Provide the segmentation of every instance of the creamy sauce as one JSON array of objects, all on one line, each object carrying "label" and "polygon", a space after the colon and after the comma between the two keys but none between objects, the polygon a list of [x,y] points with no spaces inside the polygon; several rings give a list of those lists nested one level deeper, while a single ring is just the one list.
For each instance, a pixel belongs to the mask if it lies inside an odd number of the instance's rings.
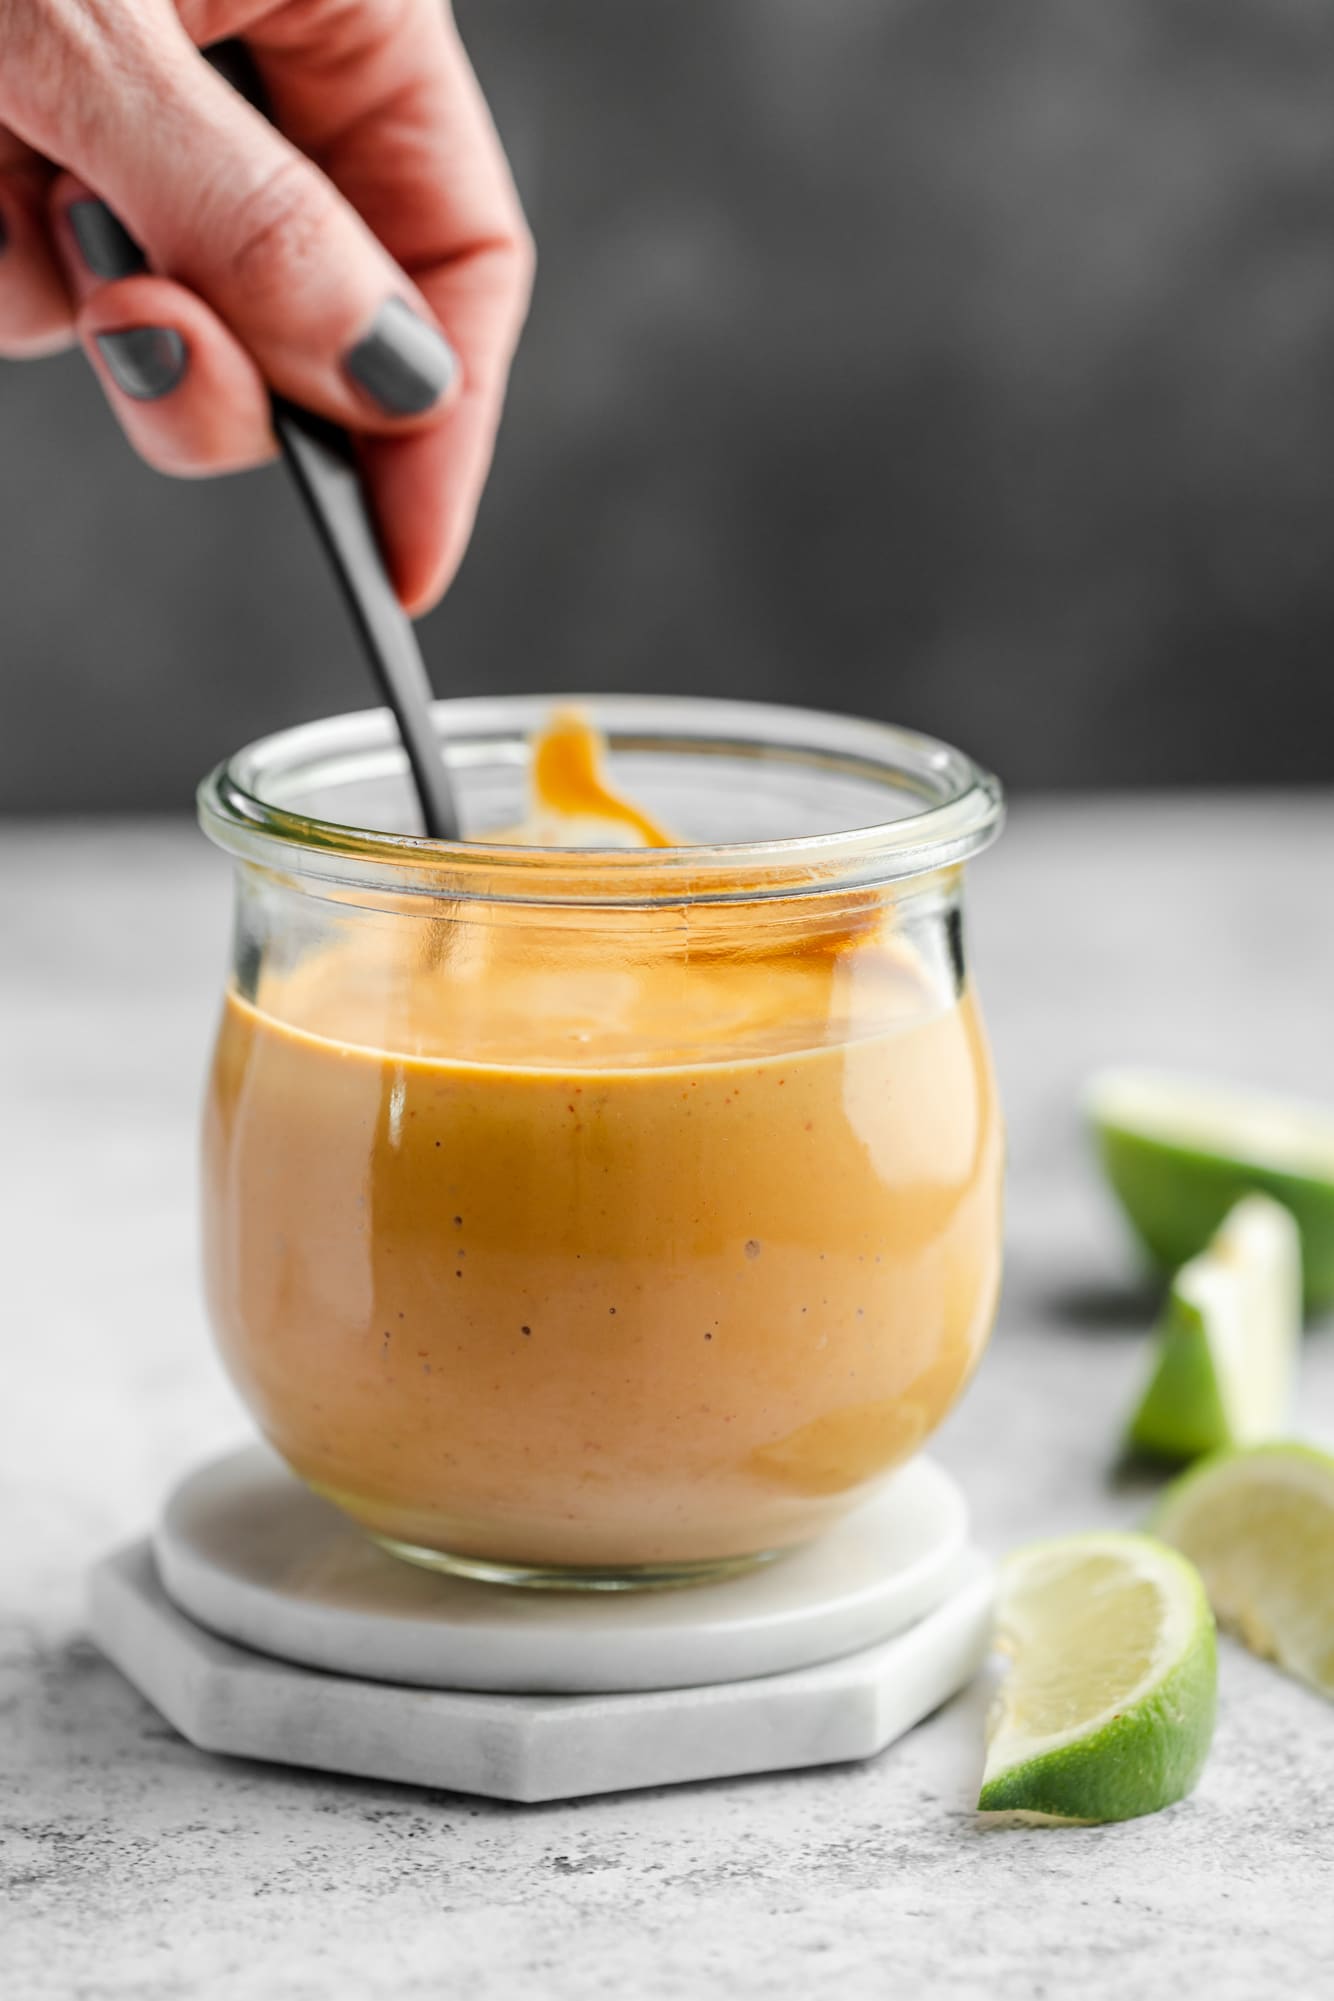
[{"label": "creamy sauce", "polygon": [[[440,951],[422,956],[418,921],[352,910],[295,966],[263,966],[252,996],[228,995],[210,1090],[205,1141],[205,1242],[210,1305],[228,1365],[265,1431],[297,1471],[378,1534],[402,1543],[500,1562],[630,1567],[748,1556],[803,1541],[917,1447],[943,1417],[973,1368],[990,1326],[999,1276],[1000,1125],[989,1059],[972,997],[944,992],[895,933],[888,905],[862,897],[590,916],[485,907],[439,919]],[[663,832],[604,785],[591,732],[567,718],[538,748],[533,771],[538,811],[614,818],[645,843]]]},{"label": "creamy sauce", "polygon": [[568,823],[583,821],[598,822],[632,836],[637,844],[652,848],[674,846],[673,837],[632,801],[615,792],[605,774],[605,744],[599,733],[575,712],[560,712],[534,742],[530,779],[534,819],[540,823],[551,821]]}]

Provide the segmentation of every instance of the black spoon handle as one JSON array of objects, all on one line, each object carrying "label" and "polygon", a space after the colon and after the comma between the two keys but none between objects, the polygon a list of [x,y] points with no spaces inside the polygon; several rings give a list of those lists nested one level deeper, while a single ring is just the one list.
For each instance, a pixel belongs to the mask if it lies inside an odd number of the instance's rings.
[{"label": "black spoon handle", "polygon": [[[384,563],[349,436],[341,427],[276,395],[272,399],[273,423],[284,457],[338,579],[376,681],[395,716],[419,801],[425,831],[432,839],[457,840],[461,837],[458,813],[430,715],[431,688],[415,633],[395,594]],[[206,49],[207,60],[230,85],[267,117],[269,110],[259,73],[247,47],[237,39]]]},{"label": "black spoon handle", "polygon": [[425,831],[432,839],[459,840],[460,828],[456,805],[430,714],[431,688],[416,635],[394,592],[386,571],[348,435],[342,428],[275,395],[272,418],[282,452],[337,577],[375,678],[396,718],[419,799]]}]

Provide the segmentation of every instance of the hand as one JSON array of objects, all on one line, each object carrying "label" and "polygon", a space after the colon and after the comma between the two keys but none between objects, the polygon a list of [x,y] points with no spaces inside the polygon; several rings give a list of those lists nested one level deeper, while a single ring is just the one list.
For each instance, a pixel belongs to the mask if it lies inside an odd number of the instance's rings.
[{"label": "hand", "polygon": [[[484,483],[531,280],[532,248],[499,141],[443,0],[34,0],[0,1],[0,355],[38,355],[80,339],[132,444],[155,467],[181,475],[210,474],[260,463],[275,451],[267,407],[271,388],[356,430],[389,566],[405,606],[421,611],[441,594],[461,559]],[[198,50],[237,34],[245,38],[271,103],[273,126],[214,73]]]}]

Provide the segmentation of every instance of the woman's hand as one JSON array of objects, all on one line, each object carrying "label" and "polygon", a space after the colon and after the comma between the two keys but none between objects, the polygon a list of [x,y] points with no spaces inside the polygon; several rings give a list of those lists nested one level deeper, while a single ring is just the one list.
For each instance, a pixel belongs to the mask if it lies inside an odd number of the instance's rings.
[{"label": "woman's hand", "polygon": [[[494,125],[441,0],[33,0],[0,0],[0,355],[38,355],[80,339],[131,442],[152,465],[189,476],[245,467],[271,457],[270,388],[356,430],[389,564],[403,602],[420,611],[444,590],[464,551],[491,456],[511,358],[527,305],[533,252]],[[235,35],[244,38],[263,79],[276,129],[215,74],[198,50]]]}]

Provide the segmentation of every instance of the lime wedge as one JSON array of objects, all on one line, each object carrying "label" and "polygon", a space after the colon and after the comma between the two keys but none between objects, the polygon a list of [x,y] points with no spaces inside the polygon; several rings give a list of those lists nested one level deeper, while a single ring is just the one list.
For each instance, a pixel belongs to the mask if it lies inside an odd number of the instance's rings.
[{"label": "lime wedge", "polygon": [[1301,1329],[1301,1266],[1299,1231],[1289,1211],[1266,1195],[1247,1196],[1232,1210],[1206,1251],[1183,1266],[1173,1281],[1159,1326],[1151,1377],[1129,1426],[1129,1441],[1140,1450],[1164,1459],[1186,1461],[1228,1446],[1246,1445],[1279,1436],[1287,1414]]},{"label": "lime wedge", "polygon": [[1107,1177],[1153,1260],[1170,1272],[1201,1251],[1236,1202],[1249,1192],[1266,1192],[1291,1210],[1301,1233],[1307,1304],[1318,1306],[1334,1301],[1334,1111],[1166,1075],[1121,1071],[1096,1078],[1085,1101]]},{"label": "lime wedge", "polygon": [[1154,1530],[1198,1564],[1218,1618],[1250,1647],[1327,1696],[1334,1699],[1334,1455],[1289,1442],[1218,1454],[1179,1478],[1166,1492],[1153,1521]]},{"label": "lime wedge", "polygon": [[987,1759],[978,1807],[1034,1819],[1089,1823],[1126,1819],[1153,1812],[1187,1795],[1201,1774],[1213,1733],[1216,1674],[1214,1623],[1197,1571],[1150,1535],[1095,1533],[1032,1545],[1015,1553],[1002,1568],[998,1615],[999,1645],[1014,1659],[989,1721]]}]

